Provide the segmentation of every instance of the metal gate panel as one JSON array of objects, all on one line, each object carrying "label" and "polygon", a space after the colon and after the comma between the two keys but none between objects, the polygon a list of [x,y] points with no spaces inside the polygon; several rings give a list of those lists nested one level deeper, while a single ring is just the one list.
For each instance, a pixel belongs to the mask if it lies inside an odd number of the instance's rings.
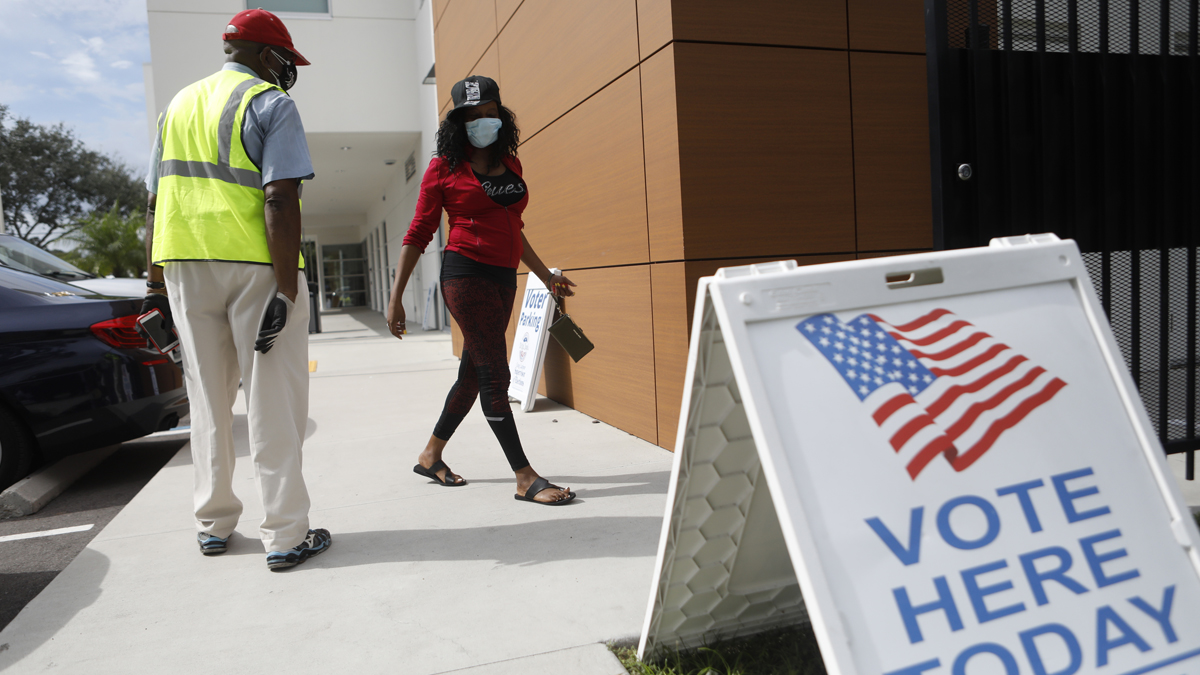
[{"label": "metal gate panel", "polygon": [[935,245],[941,248],[979,247],[994,237],[1049,231],[1078,242],[1143,400],[1167,452],[1187,452],[1187,476],[1194,478],[1194,451],[1200,447],[1197,370],[1197,248],[1200,244],[1200,42],[1198,0],[926,0]]}]

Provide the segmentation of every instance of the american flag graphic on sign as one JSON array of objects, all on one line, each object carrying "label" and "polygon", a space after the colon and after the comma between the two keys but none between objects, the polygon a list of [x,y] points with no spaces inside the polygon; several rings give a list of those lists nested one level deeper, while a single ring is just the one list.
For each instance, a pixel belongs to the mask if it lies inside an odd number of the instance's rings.
[{"label": "american flag graphic on sign", "polygon": [[905,324],[893,325],[872,314],[864,314],[844,323],[832,314],[813,315],[795,327],[825,356],[867,408],[914,479],[940,454],[958,471],[964,471],[989,450],[1004,431],[1010,429],[1067,385],[998,340],[944,309],[937,309]]}]

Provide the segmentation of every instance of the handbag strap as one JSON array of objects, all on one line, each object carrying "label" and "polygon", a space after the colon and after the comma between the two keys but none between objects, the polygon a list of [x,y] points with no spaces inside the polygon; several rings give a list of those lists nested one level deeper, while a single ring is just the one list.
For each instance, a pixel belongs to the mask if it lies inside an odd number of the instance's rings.
[{"label": "handbag strap", "polygon": [[552,292],[548,291],[556,306],[558,312],[562,315],[567,317],[567,314],[563,306],[560,298]]}]

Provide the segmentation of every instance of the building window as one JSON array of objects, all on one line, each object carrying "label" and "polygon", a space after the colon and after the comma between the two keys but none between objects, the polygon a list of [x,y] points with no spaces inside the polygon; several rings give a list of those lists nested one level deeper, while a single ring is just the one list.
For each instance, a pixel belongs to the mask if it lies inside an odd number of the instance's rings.
[{"label": "building window", "polygon": [[330,0],[247,0],[246,5],[248,9],[260,8],[277,14],[312,15],[330,16]]}]

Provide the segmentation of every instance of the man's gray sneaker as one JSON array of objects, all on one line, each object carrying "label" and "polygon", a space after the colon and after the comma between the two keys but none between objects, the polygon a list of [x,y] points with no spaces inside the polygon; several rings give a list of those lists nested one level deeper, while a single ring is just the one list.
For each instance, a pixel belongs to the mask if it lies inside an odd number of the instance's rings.
[{"label": "man's gray sneaker", "polygon": [[327,529],[310,529],[304,541],[292,548],[284,551],[271,552],[267,554],[267,565],[270,570],[279,570],[293,567],[303,562],[310,557],[320,554],[330,547],[332,543],[332,537]]},{"label": "man's gray sneaker", "polygon": [[217,555],[225,553],[227,548],[228,537],[224,538],[220,538],[205,532],[200,532],[197,536],[199,547],[203,555],[208,556]]}]

